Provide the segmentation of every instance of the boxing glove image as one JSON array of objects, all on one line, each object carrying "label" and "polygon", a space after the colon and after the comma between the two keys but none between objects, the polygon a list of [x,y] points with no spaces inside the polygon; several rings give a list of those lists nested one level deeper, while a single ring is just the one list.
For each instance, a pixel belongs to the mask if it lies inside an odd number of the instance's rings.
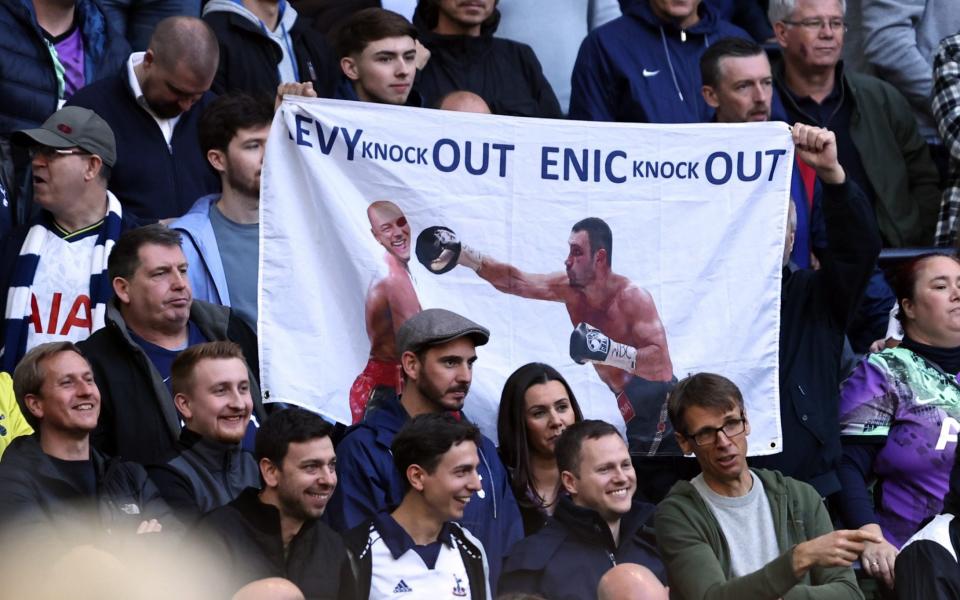
[{"label": "boxing glove image", "polygon": [[482,264],[483,257],[479,252],[461,243],[453,230],[443,226],[432,226],[425,229],[418,235],[415,246],[415,252],[419,262],[430,271],[436,274],[447,273],[459,264],[478,271]]},{"label": "boxing glove image", "polygon": [[604,364],[617,367],[629,372],[633,372],[636,366],[636,349],[628,345],[614,341],[598,329],[581,321],[571,333],[570,342],[570,357],[579,364],[584,364],[588,362]]}]

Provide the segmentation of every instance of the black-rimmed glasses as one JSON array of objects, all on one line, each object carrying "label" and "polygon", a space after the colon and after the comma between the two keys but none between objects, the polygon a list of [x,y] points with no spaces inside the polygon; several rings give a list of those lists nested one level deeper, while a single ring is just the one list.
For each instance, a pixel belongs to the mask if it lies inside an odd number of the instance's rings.
[{"label": "black-rimmed glasses", "polygon": [[704,428],[692,435],[684,434],[684,437],[693,441],[699,447],[711,446],[716,443],[717,436],[721,431],[729,440],[744,433],[746,428],[746,418],[741,414],[740,418],[728,420],[720,428],[710,427]]}]

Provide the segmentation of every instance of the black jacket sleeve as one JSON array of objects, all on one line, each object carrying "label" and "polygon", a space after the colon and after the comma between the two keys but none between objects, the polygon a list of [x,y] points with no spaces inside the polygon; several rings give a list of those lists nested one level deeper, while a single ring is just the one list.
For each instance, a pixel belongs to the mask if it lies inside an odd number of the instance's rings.
[{"label": "black jacket sleeve", "polygon": [[960,566],[945,548],[934,541],[923,540],[909,544],[897,557],[895,565],[896,595],[897,600],[960,600]]}]

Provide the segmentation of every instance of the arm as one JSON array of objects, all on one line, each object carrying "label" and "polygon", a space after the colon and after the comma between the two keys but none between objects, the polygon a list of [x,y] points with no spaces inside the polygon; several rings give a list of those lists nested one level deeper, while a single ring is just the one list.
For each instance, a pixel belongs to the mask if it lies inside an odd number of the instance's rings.
[{"label": "arm", "polygon": [[803,495],[803,505],[814,507],[813,514],[804,514],[807,537],[811,539],[794,547],[794,557],[804,553],[811,546],[836,538],[840,540],[836,547],[846,548],[847,560],[839,564],[827,565],[822,556],[819,564],[814,564],[809,571],[809,585],[805,584],[797,585],[784,596],[784,600],[799,600],[803,599],[816,600],[860,600],[862,596],[853,572],[849,567],[850,562],[861,549],[863,544],[872,535],[858,531],[835,531],[824,503],[814,489],[803,485],[793,485],[793,491]]},{"label": "arm", "polygon": [[862,5],[862,23],[864,42],[864,54],[867,62],[877,70],[877,75],[892,84],[907,98],[914,109],[930,114],[929,102],[932,86],[930,58],[924,56],[917,44],[918,33],[917,28],[925,10],[926,0],[865,0]]},{"label": "arm", "polygon": [[955,560],[945,548],[935,541],[919,540],[906,546],[897,558],[896,565],[896,599],[901,600],[957,598],[960,593],[960,571]]},{"label": "arm", "polygon": [[525,298],[561,302],[565,300],[569,286],[568,279],[565,273],[542,274],[534,274],[526,273],[511,265],[497,261],[487,256],[483,256],[479,267],[476,271],[479,276],[490,283],[499,291]]},{"label": "arm", "polygon": [[690,600],[741,600],[747,598],[754,600],[776,600],[784,596],[798,581],[793,572],[792,557],[792,548],[757,571],[742,577],[728,579],[717,557],[717,550],[726,544],[718,527],[711,527],[704,522],[709,509],[701,503],[701,510],[696,514],[687,514],[694,509],[681,505],[694,501],[683,498],[679,501],[668,496],[657,508],[655,520],[658,548],[668,571],[670,587],[675,596]]},{"label": "arm", "polygon": [[[422,310],[415,290],[408,275],[404,273],[391,275],[380,283],[376,287],[376,293],[386,293],[387,302],[392,319],[394,334],[410,318]],[[372,290],[371,295],[375,294]]]},{"label": "arm", "polygon": [[651,381],[669,380],[672,375],[672,365],[667,346],[666,333],[652,297],[646,290],[636,286],[632,286],[625,292],[628,305],[627,315],[632,320],[631,337],[637,346],[635,374]]},{"label": "arm", "polygon": [[158,490],[160,495],[180,521],[186,524],[195,523],[202,515],[192,487],[188,480],[165,466],[152,466],[147,469],[150,478]]},{"label": "arm", "polygon": [[798,157],[814,169],[823,186],[822,208],[828,245],[821,253],[822,268],[814,274],[816,296],[830,311],[838,329],[846,329],[858,305],[880,251],[881,241],[873,210],[863,193],[846,175],[838,160],[835,135],[828,130],[797,123],[791,130]]},{"label": "arm", "polygon": [[537,114],[532,116],[544,118],[563,118],[563,112],[553,89],[543,73],[542,67],[532,48],[527,45],[523,45],[520,55],[521,64],[525,73],[531,94],[537,105]]}]

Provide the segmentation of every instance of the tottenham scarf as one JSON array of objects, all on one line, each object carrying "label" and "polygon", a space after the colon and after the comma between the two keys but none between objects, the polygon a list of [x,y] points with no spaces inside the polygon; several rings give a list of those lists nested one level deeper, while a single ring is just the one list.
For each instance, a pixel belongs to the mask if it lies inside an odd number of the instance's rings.
[{"label": "tottenham scarf", "polygon": [[[3,347],[0,351],[0,370],[12,373],[17,363],[25,353],[31,314],[32,286],[41,258],[39,253],[48,228],[41,222],[45,215],[38,215],[33,221],[16,260],[10,286],[8,290],[4,326]],[[89,291],[92,314],[92,331],[103,328],[107,302],[112,298],[112,289],[107,271],[108,257],[121,232],[122,212],[121,205],[115,196],[108,190],[107,195],[108,202],[107,213],[99,231],[91,262]]]}]

